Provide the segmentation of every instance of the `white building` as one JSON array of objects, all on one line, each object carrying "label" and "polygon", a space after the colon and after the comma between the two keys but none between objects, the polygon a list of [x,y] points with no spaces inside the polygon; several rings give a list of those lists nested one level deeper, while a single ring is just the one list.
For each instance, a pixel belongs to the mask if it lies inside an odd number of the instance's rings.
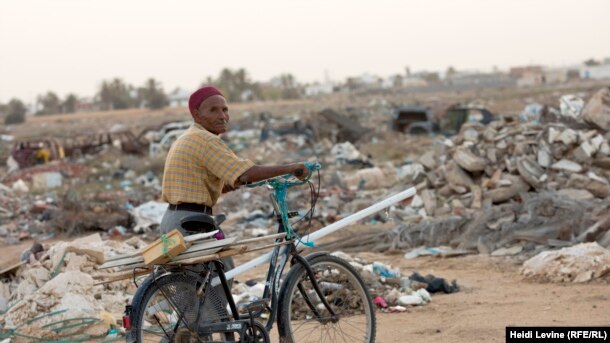
[{"label": "white building", "polygon": [[305,96],[309,97],[314,96],[333,93],[334,89],[334,85],[331,83],[326,82],[328,83],[319,84],[321,83],[315,83],[311,85],[306,86],[304,92],[305,90]]},{"label": "white building", "polygon": [[603,79],[610,79],[610,64],[602,64],[604,65],[592,66],[582,66],[580,69],[580,75],[582,79],[592,79],[596,80]]},{"label": "white building", "polygon": [[170,108],[171,107],[181,107],[188,106],[188,101],[190,96],[189,92],[179,87],[167,95],[168,100]]}]

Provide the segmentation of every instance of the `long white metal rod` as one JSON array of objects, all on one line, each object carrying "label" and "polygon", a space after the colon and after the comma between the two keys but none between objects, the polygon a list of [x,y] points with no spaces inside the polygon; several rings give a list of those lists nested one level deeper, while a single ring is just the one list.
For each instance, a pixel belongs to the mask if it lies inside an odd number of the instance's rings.
[{"label": "long white metal rod", "polygon": [[[323,237],[349,225],[370,215],[380,211],[392,205],[408,198],[413,197],[416,193],[416,189],[412,187],[408,189],[389,197],[366,208],[338,221],[331,224],[309,235],[302,237],[302,241],[313,241]],[[227,279],[231,279],[237,275],[249,270],[257,267],[265,263],[271,259],[272,252],[268,253],[241,265],[227,272],[225,275]],[[218,280],[214,280],[213,284],[218,283]],[[283,252],[284,246],[280,252]]]}]

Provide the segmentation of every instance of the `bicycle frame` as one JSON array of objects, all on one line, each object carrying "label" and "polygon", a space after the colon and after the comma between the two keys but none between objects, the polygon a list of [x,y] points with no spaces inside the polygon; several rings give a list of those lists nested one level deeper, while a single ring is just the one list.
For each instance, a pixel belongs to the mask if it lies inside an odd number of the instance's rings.
[{"label": "bicycle frame", "polygon": [[[263,299],[270,299],[270,305],[265,304],[266,309],[269,310],[270,315],[265,326],[266,330],[270,331],[276,318],[278,303],[278,291],[280,288],[280,281],[285,267],[291,256],[291,265],[298,263],[304,267],[317,294],[331,315],[332,320],[336,320],[334,311],[327,301],[318,285],[313,272],[306,258],[300,255],[293,241],[287,245],[285,250],[281,252],[282,245],[274,247],[267,274],[265,284],[263,295]],[[227,297],[229,306],[232,312],[232,315],[235,320],[240,320],[257,318],[265,309],[246,315],[239,315],[236,304],[234,302],[220,261],[214,261],[221,284]],[[299,288],[302,295],[315,315],[319,317],[319,312],[313,304],[308,300],[309,296],[300,288]],[[280,217],[279,222],[278,233],[285,233],[285,227]],[[275,243],[280,243],[283,238],[278,238]],[[314,255],[324,254],[319,252]]]},{"label": "bicycle frame", "polygon": [[[208,287],[214,287],[215,285],[211,276],[211,264],[216,269],[218,278],[227,299],[232,317],[237,323],[227,326],[226,322],[206,325],[206,329],[215,328],[213,332],[234,332],[239,331],[242,336],[245,328],[241,323],[248,320],[252,321],[260,316],[264,310],[269,310],[270,315],[264,328],[269,332],[272,328],[278,308],[278,295],[281,277],[289,259],[293,266],[296,262],[305,268],[314,289],[318,297],[331,315],[331,321],[337,320],[336,315],[320,289],[313,271],[306,258],[300,255],[295,244],[295,237],[303,244],[287,222],[289,215],[285,203],[286,190],[291,186],[303,184],[308,180],[291,183],[286,182],[273,184],[274,193],[271,198],[278,223],[278,233],[286,233],[286,237],[280,237],[275,240],[276,245],[273,249],[266,278],[263,295],[264,307],[244,315],[240,315],[234,300],[226,277],[224,273],[224,267],[221,261],[215,261],[208,263],[202,272],[195,272],[185,268],[179,268],[184,271],[199,275],[205,273],[204,280],[197,294],[204,294]],[[314,314],[321,320],[319,312],[299,283],[299,291]],[[181,315],[176,323],[175,331],[183,320]],[[319,169],[319,165],[311,165],[310,170]],[[253,186],[257,186],[271,181],[264,181]],[[153,274],[153,283],[158,277]],[[289,244],[279,245],[284,242]],[[167,294],[162,294],[168,299]],[[315,253],[316,256],[322,253]],[[199,322],[199,312],[197,322]],[[266,303],[267,299],[270,303]]]}]

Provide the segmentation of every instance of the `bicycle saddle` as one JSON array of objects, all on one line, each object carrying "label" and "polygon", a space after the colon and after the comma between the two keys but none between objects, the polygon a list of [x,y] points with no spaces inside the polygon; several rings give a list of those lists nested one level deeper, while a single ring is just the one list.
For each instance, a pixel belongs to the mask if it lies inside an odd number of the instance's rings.
[{"label": "bicycle saddle", "polygon": [[202,232],[211,231],[219,229],[220,224],[227,218],[224,214],[219,214],[215,216],[210,215],[206,214],[197,214],[184,217],[181,221],[181,226],[184,230],[189,231],[193,231]]}]

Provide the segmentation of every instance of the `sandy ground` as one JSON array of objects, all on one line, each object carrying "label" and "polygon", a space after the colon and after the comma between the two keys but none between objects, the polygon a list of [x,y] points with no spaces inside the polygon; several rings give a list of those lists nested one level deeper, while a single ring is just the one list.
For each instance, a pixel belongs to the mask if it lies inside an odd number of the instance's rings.
[{"label": "sandy ground", "polygon": [[[404,276],[416,271],[423,275],[431,274],[451,280],[455,279],[462,288],[461,292],[450,294],[432,294],[432,302],[423,306],[411,307],[405,313],[387,313],[377,312],[377,342],[505,342],[505,326],[543,326],[610,325],[610,280],[604,280],[586,284],[561,284],[539,283],[526,280],[519,274],[523,258],[507,257],[471,256],[452,258],[423,257],[412,260],[406,260],[400,255],[389,255],[365,253],[354,254],[369,261],[380,261],[400,268]],[[260,277],[265,271],[260,270],[250,272],[240,278],[245,280],[249,277]],[[275,327],[272,336],[277,337]]]},{"label": "sandy ground", "polygon": [[[610,325],[610,280],[600,280],[585,284],[560,284],[538,283],[526,280],[519,273],[523,258],[508,257],[471,256],[452,258],[421,257],[413,260],[404,260],[401,255],[389,255],[366,253],[354,254],[369,261],[380,261],[400,268],[403,276],[417,270],[422,275],[431,274],[451,280],[456,279],[462,290],[453,294],[433,294],[431,303],[417,307],[411,307],[404,313],[377,313],[377,342],[505,342],[505,327],[510,325],[523,326],[541,326]],[[24,242],[16,246],[2,246],[3,256],[0,260],[2,266],[32,243]],[[250,278],[262,278],[265,273],[264,268],[258,268],[238,277],[242,282]],[[237,259],[237,264],[243,263],[248,257]],[[277,343],[277,332],[275,328],[272,335]]]}]

